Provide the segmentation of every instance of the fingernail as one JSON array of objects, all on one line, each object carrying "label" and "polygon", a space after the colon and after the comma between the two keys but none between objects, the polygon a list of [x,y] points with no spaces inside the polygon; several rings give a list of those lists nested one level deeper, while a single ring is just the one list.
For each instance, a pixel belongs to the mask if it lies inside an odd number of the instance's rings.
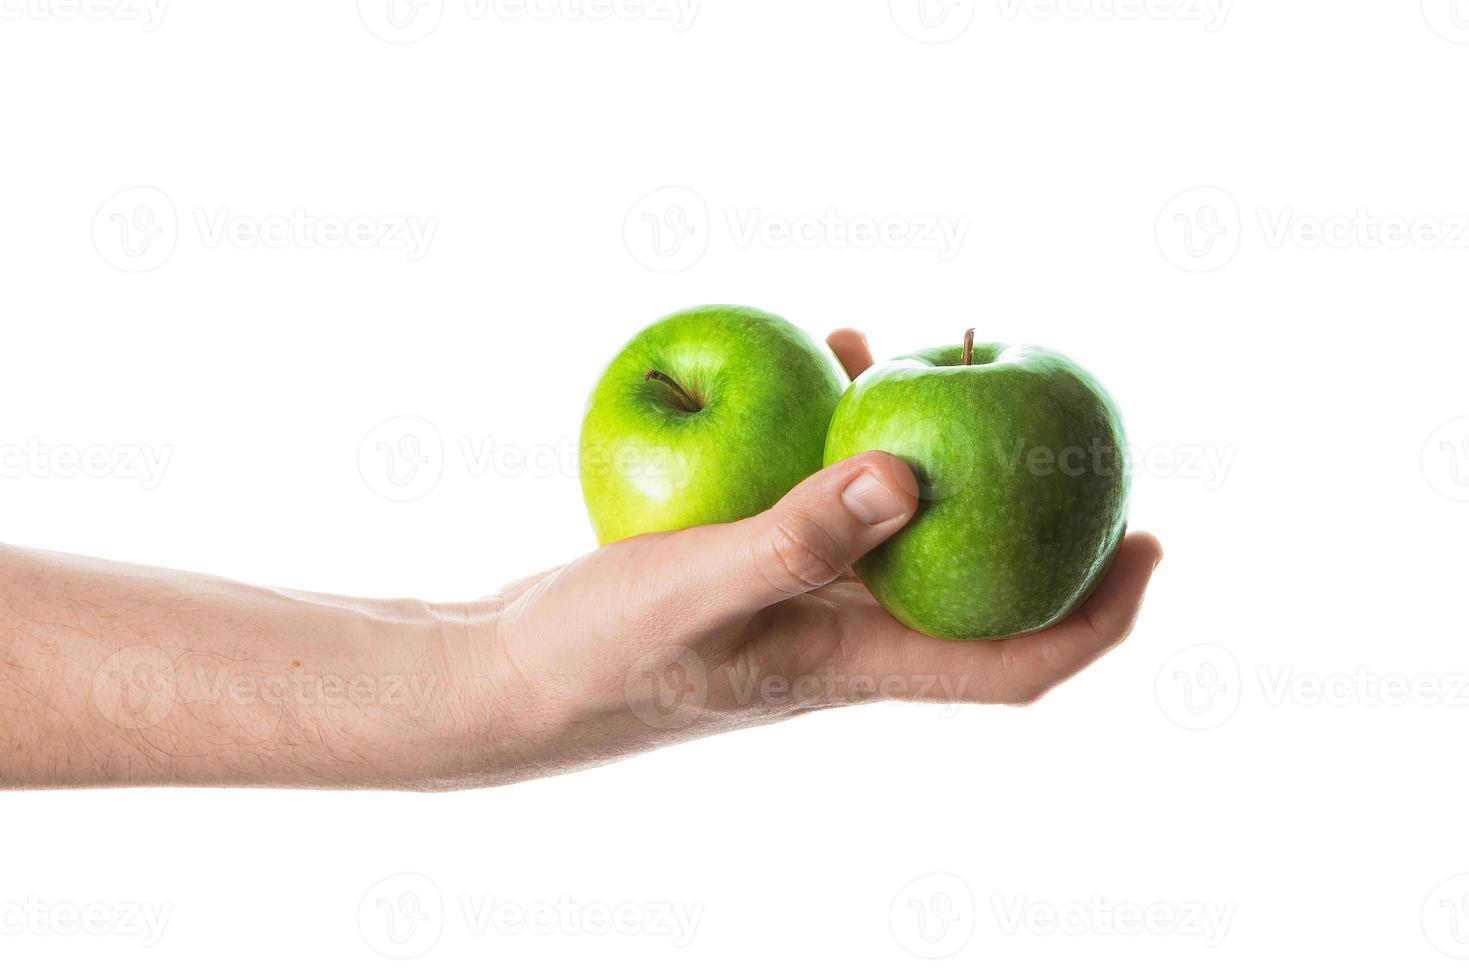
[{"label": "fingernail", "polygon": [[888,487],[869,471],[864,472],[850,483],[842,493],[843,502],[850,512],[867,525],[878,525],[904,514],[908,507],[908,501]]}]

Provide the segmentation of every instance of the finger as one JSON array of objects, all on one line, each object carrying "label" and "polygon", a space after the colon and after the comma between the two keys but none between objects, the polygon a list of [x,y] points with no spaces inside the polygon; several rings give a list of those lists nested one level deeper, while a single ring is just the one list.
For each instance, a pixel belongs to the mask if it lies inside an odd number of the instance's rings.
[{"label": "finger", "polygon": [[816,473],[791,491],[769,511],[732,524],[689,529],[668,537],[670,563],[686,583],[685,592],[693,606],[718,617],[751,612],[831,583],[853,562],[906,524],[918,507],[918,486],[909,468],[896,457],[880,452],[867,452],[850,458]]},{"label": "finger", "polygon": [[854,380],[875,363],[866,338],[860,331],[845,328],[832,332],[827,339],[828,345],[841,363],[850,379]]},{"label": "finger", "polygon": [[1013,640],[1009,661],[1023,701],[1033,701],[1094,662],[1126,639],[1136,623],[1148,584],[1162,557],[1161,544],[1152,534],[1138,533],[1127,535],[1103,581],[1079,609],[1060,624],[1039,633]]},{"label": "finger", "polygon": [[1146,588],[1163,554],[1158,539],[1147,533],[1132,533],[1125,538],[1102,582],[1084,604],[1063,622],[1041,632],[1002,640],[967,643],[932,639],[908,630],[888,639],[895,648],[888,650],[869,648],[866,654],[889,671],[935,680],[930,686],[913,685],[914,700],[956,700],[983,703],[1030,704],[1101,657],[1128,637],[1139,614]]}]

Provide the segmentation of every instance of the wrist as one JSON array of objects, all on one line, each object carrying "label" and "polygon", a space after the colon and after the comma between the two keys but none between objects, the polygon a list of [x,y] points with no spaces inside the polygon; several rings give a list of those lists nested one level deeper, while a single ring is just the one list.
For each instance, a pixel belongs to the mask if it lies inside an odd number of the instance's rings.
[{"label": "wrist", "polygon": [[430,604],[413,630],[430,637],[433,664],[427,675],[439,678],[437,697],[424,711],[424,723],[432,727],[432,744],[424,745],[422,779],[408,788],[447,790],[498,785],[526,778],[525,773],[535,768],[535,690],[517,669],[504,642],[500,602],[496,597],[467,602]]}]

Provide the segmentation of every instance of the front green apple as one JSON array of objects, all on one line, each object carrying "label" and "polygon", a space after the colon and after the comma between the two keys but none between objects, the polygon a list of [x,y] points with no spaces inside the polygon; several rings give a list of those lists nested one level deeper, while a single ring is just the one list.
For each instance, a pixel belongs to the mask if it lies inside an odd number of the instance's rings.
[{"label": "front green apple", "polygon": [[638,534],[742,519],[767,509],[798,483],[821,467],[826,430],[844,384],[832,357],[787,321],[759,310],[732,306],[706,306],[678,313],[641,331],[612,361],[590,397],[580,439],[580,475],[585,502],[600,545]]},{"label": "front green apple", "polygon": [[1116,551],[1124,531],[1129,475],[1122,424],[1113,402],[1096,381],[1066,357],[1040,348],[994,344],[971,347],[972,334],[963,346],[930,349],[868,370],[849,388],[837,407],[828,435],[824,461],[829,464],[866,450],[884,450],[903,458],[913,469],[922,489],[919,512],[905,528],[858,563],[857,572],[872,593],[897,620],[928,635],[952,639],[998,638],[1042,630],[1069,615],[1096,585]]}]

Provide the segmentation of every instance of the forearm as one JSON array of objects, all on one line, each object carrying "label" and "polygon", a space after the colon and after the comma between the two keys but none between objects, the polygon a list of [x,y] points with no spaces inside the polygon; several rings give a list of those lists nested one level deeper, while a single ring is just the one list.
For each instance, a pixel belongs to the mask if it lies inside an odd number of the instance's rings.
[{"label": "forearm", "polygon": [[911,475],[864,453],[808,478],[770,511],[743,521],[630,538],[508,587],[497,598],[456,605],[357,599],[247,586],[214,577],[0,547],[0,788],[129,785],[228,785],[442,789],[496,785],[593,766],[667,744],[877,697],[1025,705],[1074,674],[1127,636],[1161,552],[1154,538],[1129,535],[1102,584],[1075,615],[1043,633],[997,641],[936,640],[903,627],[856,581],[837,576],[901,524],[873,509],[867,477],[907,481],[887,490],[913,513],[918,499]]},{"label": "forearm", "polygon": [[409,600],[361,600],[248,586],[212,577],[11,548],[0,550],[0,787],[115,785],[246,785],[433,788],[497,781],[497,770],[514,768],[491,725],[500,660],[495,651],[493,603],[447,608]]}]

